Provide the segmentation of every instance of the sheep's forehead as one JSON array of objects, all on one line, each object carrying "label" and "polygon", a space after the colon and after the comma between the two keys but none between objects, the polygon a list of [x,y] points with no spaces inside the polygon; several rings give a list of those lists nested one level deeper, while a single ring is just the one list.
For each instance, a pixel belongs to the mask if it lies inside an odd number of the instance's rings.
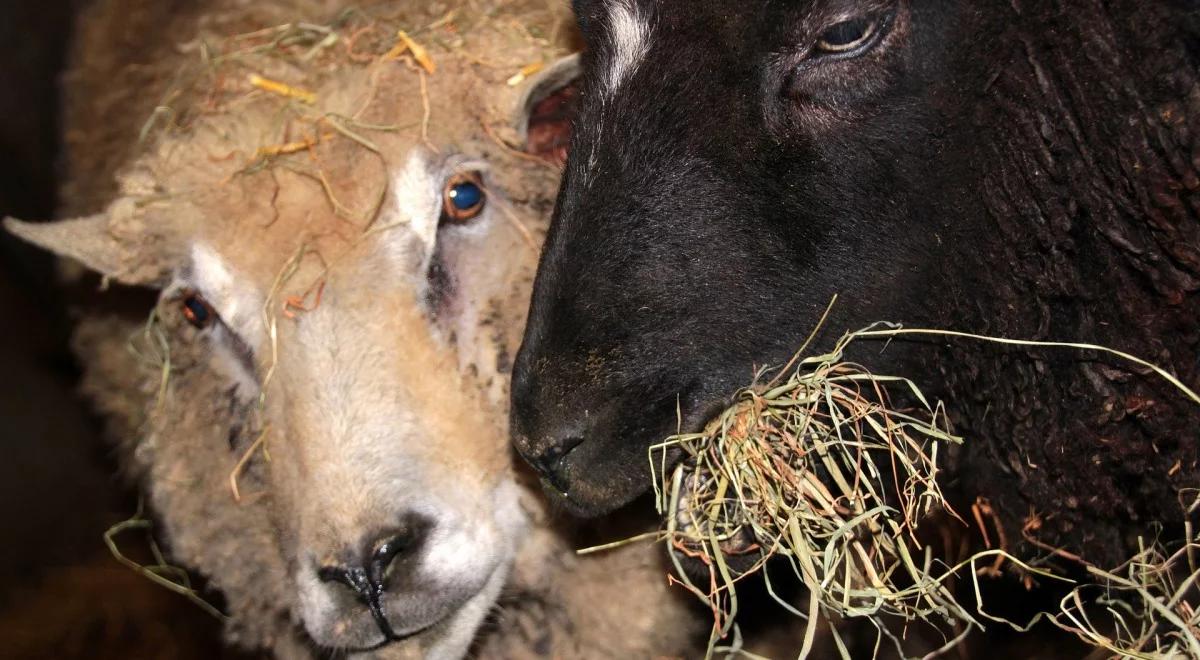
[{"label": "sheep's forehead", "polygon": [[[283,300],[326,282],[336,288],[366,285],[377,287],[380,281],[398,282],[414,292],[437,244],[444,184],[454,172],[490,169],[485,160],[459,155],[447,157],[433,152],[422,143],[389,149],[391,159],[324,173],[328,185],[294,172],[276,172],[259,182],[248,180],[230,191],[176,207],[176,219],[187,217],[180,238],[187,247],[183,278],[224,307],[246,308],[246,302],[271,296]],[[507,211],[531,224],[537,223],[524,204],[509,204]],[[493,233],[494,221],[473,226],[469,231]]]},{"label": "sheep's forehead", "polygon": [[[261,283],[269,279],[302,239],[321,244],[328,259],[369,239],[403,244],[408,233],[428,242],[436,228],[441,180],[448,171],[446,161],[456,154],[488,151],[479,119],[488,114],[464,77],[452,71],[426,80],[425,91],[429,104],[427,125],[418,75],[402,68],[376,79],[375,101],[355,121],[309,127],[298,125],[292,134],[282,137],[270,129],[275,106],[247,107],[243,113],[211,119],[193,133],[163,144],[155,155],[143,163],[157,181],[166,201],[150,203],[148,211],[162,221],[173,223],[186,243],[204,243],[244,277]],[[255,167],[259,151],[285,145],[294,150],[307,140],[317,143],[273,160],[269,167]],[[367,88],[362,79],[340,82],[327,92],[331,98],[354,98],[354,94],[337,95],[341,86]],[[359,126],[387,126],[388,130],[373,131]],[[349,128],[354,138],[338,132]],[[368,234],[385,225],[388,230]]]},{"label": "sheep's forehead", "polygon": [[[198,278],[219,296],[250,301],[249,289],[261,299],[274,293],[292,295],[297,291],[272,291],[281,272],[301,248],[310,252],[294,282],[316,280],[322,265],[342,263],[344,255],[390,258],[396,265],[413,267],[410,253],[431,248],[437,229],[441,188],[456,156],[474,160],[482,167],[492,160],[488,183],[515,200],[505,214],[538,229],[553,186],[545,170],[507,153],[496,135],[511,137],[513,111],[522,90],[505,82],[525,64],[552,59],[558,50],[499,19],[468,30],[461,46],[445,47],[427,33],[424,40],[438,66],[432,76],[403,60],[311,72],[289,69],[287,64],[256,60],[252,65],[265,76],[306,87],[316,94],[317,104],[295,114],[295,103],[263,91],[227,95],[219,111],[201,111],[188,130],[162,136],[135,168],[146,176],[127,176],[126,194],[140,200],[150,222],[167,224]],[[548,34],[566,11],[556,3],[535,21]],[[212,97],[201,89],[195,99]]]}]

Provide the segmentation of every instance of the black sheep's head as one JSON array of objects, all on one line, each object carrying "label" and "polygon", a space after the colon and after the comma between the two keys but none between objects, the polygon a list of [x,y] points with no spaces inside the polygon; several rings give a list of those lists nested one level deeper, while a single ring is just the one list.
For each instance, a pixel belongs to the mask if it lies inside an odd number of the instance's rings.
[{"label": "black sheep's head", "polygon": [[650,489],[648,447],[678,430],[697,430],[763,365],[784,362],[811,330],[833,294],[841,292],[853,301],[854,313],[834,314],[836,332],[871,318],[911,317],[935,234],[943,230],[926,194],[937,125],[932,89],[945,67],[946,35],[960,10],[955,3],[899,0],[819,0],[742,3],[687,0],[583,0],[575,4],[588,42],[580,114],[553,225],[541,261],[531,312],[513,386],[513,429],[517,450],[540,470],[569,510],[586,515],[611,511]]}]

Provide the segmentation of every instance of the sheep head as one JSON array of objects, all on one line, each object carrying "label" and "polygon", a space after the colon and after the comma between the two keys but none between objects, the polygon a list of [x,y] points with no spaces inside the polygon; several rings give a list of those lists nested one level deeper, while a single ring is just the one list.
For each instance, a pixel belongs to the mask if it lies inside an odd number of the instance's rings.
[{"label": "sheep head", "polygon": [[[307,67],[260,57],[252,86],[230,91],[216,82],[191,99],[219,97],[219,111],[201,112],[193,99],[189,124],[164,134],[121,175],[121,196],[101,215],[49,224],[5,223],[12,232],[118,281],[161,290],[142,354],[156,357],[137,379],[144,403],[138,440],[126,443],[128,463],[141,478],[162,518],[174,557],[206,575],[227,596],[233,637],[254,645],[296,644],[401,657],[461,657],[499,592],[527,524],[506,441],[507,373],[520,329],[539,241],[553,203],[557,170],[504,142],[559,149],[559,120],[539,116],[575,70],[571,59],[525,86],[504,84],[513,69],[500,72],[453,50],[436,52],[438,70],[431,76],[419,61],[381,57],[361,66]],[[465,39],[474,52],[493,53],[514,65],[543,59],[555,46],[517,38],[506,28],[480,24]],[[119,340],[100,332],[80,339],[91,371],[128,368]],[[311,103],[260,83],[287,79],[311,91]],[[563,10],[541,9],[521,20],[557,24]],[[89,376],[92,393],[104,403],[103,377]]]}]

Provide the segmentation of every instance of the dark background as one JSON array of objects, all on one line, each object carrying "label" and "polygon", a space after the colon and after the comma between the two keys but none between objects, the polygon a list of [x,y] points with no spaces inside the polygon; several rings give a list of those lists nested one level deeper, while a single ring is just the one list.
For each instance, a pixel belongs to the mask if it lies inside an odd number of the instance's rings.
[{"label": "dark background", "polygon": [[[0,656],[7,658],[211,658],[230,655],[219,646],[219,623],[182,598],[153,584],[113,559],[103,541],[104,531],[137,510],[137,494],[119,478],[113,457],[102,437],[102,425],[76,393],[78,369],[67,347],[73,313],[95,297],[94,280],[72,287],[60,286],[53,259],[0,232]],[[67,49],[77,0],[0,0],[0,215],[42,220],[55,217],[59,123],[59,75]],[[123,539],[133,555],[146,543],[135,534]]]}]

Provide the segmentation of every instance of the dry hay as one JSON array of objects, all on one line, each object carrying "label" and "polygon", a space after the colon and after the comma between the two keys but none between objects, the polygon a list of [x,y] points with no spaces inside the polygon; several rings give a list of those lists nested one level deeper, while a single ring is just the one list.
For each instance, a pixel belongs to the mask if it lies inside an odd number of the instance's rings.
[{"label": "dry hay", "polygon": [[[1043,617],[1093,644],[1124,658],[1200,657],[1195,552],[1199,541],[1188,524],[1188,543],[1171,554],[1154,544],[1114,572],[1086,566],[1095,583],[1077,586],[1054,613],[1037,614],[1029,624],[1012,622],[987,614],[977,575],[994,572],[994,566],[979,566],[984,558],[1010,562],[1025,575],[1071,581],[1021,561],[1002,547],[979,553],[956,565],[947,565],[917,533],[922,523],[934,517],[962,521],[945,500],[939,484],[939,457],[947,446],[964,441],[949,430],[942,404],[929,402],[915,382],[903,377],[872,374],[866,367],[843,360],[851,343],[915,335],[960,338],[1019,346],[1097,351],[1122,358],[1158,374],[1200,405],[1200,397],[1167,371],[1131,355],[1097,345],[1016,340],[878,324],[843,336],[828,354],[802,358],[804,349],[768,383],[759,371],[755,384],[736,393],[732,404],[700,433],[674,436],[650,449],[658,511],[666,519],[666,532],[652,535],[666,542],[679,582],[709,606],[715,618],[708,653],[739,653],[742,640],[736,624],[739,581],[760,574],[778,604],[807,621],[800,658],[812,651],[823,621],[840,656],[851,657],[835,623],[848,618],[868,619],[878,631],[874,655],[886,638],[905,657],[902,640],[913,626],[933,627],[943,642],[924,658],[944,654],[991,620],[1024,632]],[[779,596],[765,567],[768,561],[785,565],[810,593],[806,612]],[[975,608],[964,607],[952,586],[964,574],[974,589]],[[682,569],[684,556],[706,568],[707,581],[696,582]],[[1113,621],[1098,626],[1085,610],[1098,603]],[[664,468],[668,456],[682,453],[682,459],[671,473]]]},{"label": "dry hay", "polygon": [[[206,613],[224,622],[228,617],[216,607],[203,598],[193,585],[187,570],[167,561],[154,535],[154,523],[145,513],[144,502],[139,500],[137,510],[129,519],[116,523],[104,532],[103,539],[106,547],[115,560],[157,585],[184,597]],[[165,403],[172,372],[170,345],[155,308],[150,314],[143,328],[130,337],[126,348],[143,366],[160,374],[158,387],[154,395],[155,409],[160,409]],[[152,563],[142,563],[121,550],[121,538],[141,531],[142,553],[150,556]]]},{"label": "dry hay", "polygon": [[1085,643],[1108,652],[1109,657],[1130,658],[1140,660],[1166,660],[1178,658],[1200,658],[1200,592],[1196,589],[1200,576],[1200,537],[1194,527],[1193,518],[1200,508],[1200,489],[1188,492],[1194,499],[1184,509],[1185,536],[1182,545],[1169,546],[1157,540],[1139,539],[1139,551],[1122,565],[1110,570],[1104,570],[1078,558],[1072,559],[1084,565],[1092,582],[1078,586],[1061,600],[1058,612],[1048,616],[1050,620],[1061,629],[1074,634]]},{"label": "dry hay", "polygon": [[[781,597],[776,600],[808,622],[801,657],[811,652],[821,619],[898,617],[908,622],[927,621],[954,627],[978,625],[943,583],[948,572],[916,538],[919,522],[937,511],[955,517],[939,488],[939,449],[962,440],[949,432],[941,409],[929,403],[916,385],[907,379],[872,374],[862,366],[842,361],[846,347],[859,335],[849,333],[827,354],[801,359],[772,382],[740,391],[730,407],[702,433],[675,437],[651,449],[659,461],[654,473],[665,476],[662,463],[670,449],[686,456],[658,493],[659,510],[668,518],[666,535],[682,584],[711,606],[715,617],[712,644],[733,632],[737,611],[737,582],[747,575],[759,573],[770,559],[781,558],[812,593],[807,612],[798,611]],[[679,564],[681,554],[700,561],[708,568],[709,584],[694,584]],[[750,569],[736,574],[726,562],[729,554],[754,555]],[[901,390],[917,407],[898,409],[892,401]],[[843,657],[850,655],[834,626],[832,636]],[[878,626],[881,636],[892,634],[882,622]]]},{"label": "dry hay", "polygon": [[[139,501],[138,509],[131,518],[114,525],[105,532],[104,541],[111,555],[121,564],[133,570],[157,585],[183,596],[206,613],[221,621],[225,621],[229,618],[213,605],[203,598],[193,585],[187,570],[169,563],[154,537],[154,523],[144,515],[143,503]],[[124,534],[139,531],[144,534],[145,547],[153,559],[153,563],[143,564],[125,554],[120,548],[118,539]]]}]

